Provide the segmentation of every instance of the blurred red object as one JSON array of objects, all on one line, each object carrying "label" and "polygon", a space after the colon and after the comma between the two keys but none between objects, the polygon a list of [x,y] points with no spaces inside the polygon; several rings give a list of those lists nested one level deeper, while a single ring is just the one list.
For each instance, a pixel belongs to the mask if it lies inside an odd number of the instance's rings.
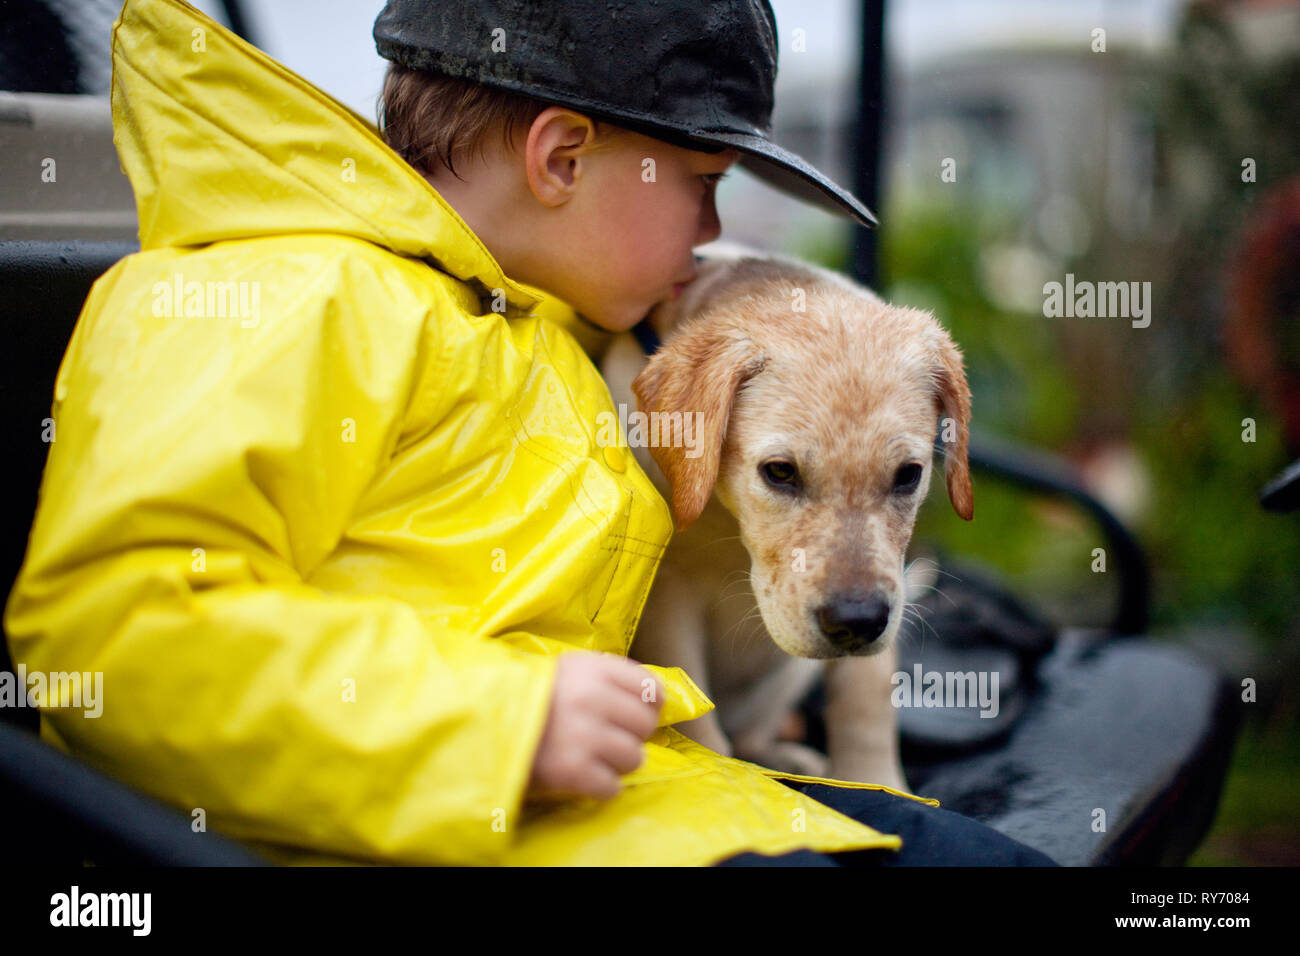
[{"label": "blurred red object", "polygon": [[1258,393],[1282,424],[1289,454],[1300,457],[1300,178],[1289,180],[1268,194],[1251,214],[1229,259],[1223,340],[1229,366],[1244,384]]}]

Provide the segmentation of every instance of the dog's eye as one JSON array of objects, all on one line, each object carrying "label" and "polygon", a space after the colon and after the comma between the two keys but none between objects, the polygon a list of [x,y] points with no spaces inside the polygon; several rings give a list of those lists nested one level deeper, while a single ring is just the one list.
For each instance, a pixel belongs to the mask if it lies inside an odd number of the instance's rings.
[{"label": "dog's eye", "polygon": [[909,463],[900,467],[895,474],[893,488],[893,492],[904,494],[914,491],[917,487],[923,472],[922,466],[915,463]]},{"label": "dog's eye", "polygon": [[797,487],[799,475],[796,466],[789,462],[777,460],[767,462],[760,466],[760,471],[765,480],[771,485],[785,487]]}]

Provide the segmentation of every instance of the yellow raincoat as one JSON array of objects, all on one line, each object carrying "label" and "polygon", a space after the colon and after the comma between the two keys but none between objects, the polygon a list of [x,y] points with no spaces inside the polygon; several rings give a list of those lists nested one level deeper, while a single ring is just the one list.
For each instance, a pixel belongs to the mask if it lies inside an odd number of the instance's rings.
[{"label": "yellow raincoat", "polygon": [[248,843],[279,862],[393,862],[419,864],[708,864],[746,850],[775,854],[802,847],[828,851],[901,845],[779,783],[779,773],[712,753],[667,725],[703,715],[714,706],[681,669],[653,668],[668,690],[659,728],[618,797],[535,807],[523,797],[548,710],[558,654],[583,648],[625,655],[672,527],[668,507],[627,451],[596,445],[597,416],[614,408],[592,359],[610,338],[558,300],[509,279],[452,207],[380,140],[372,125],[179,0],[129,0],[113,33],[115,142],[137,198],[142,251],[120,262],[94,285],[58,373],[52,410],[55,430],[25,562],[5,612],[13,658],[30,672],[102,672],[102,714],[95,718],[51,698],[41,711],[42,738]]}]

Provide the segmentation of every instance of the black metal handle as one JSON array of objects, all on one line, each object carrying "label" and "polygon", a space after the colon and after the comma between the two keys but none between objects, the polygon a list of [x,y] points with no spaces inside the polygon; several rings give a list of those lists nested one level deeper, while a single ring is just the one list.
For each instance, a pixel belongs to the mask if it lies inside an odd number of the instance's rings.
[{"label": "black metal handle", "polygon": [[1279,512],[1288,512],[1300,508],[1300,460],[1293,462],[1277,476],[1267,483],[1260,493],[1260,503],[1266,509]]},{"label": "black metal handle", "polygon": [[1112,511],[1080,484],[1064,461],[1043,451],[1003,440],[972,436],[968,457],[972,469],[1000,478],[1020,487],[1065,498],[1073,502],[1092,517],[1101,528],[1119,573],[1119,597],[1111,628],[1121,634],[1141,634],[1147,629],[1150,611],[1150,572],[1147,558],[1140,544]]}]

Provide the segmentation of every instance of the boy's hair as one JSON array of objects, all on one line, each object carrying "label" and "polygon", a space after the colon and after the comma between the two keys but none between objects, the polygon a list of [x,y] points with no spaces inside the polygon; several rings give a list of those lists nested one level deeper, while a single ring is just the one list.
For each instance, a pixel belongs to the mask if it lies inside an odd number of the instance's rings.
[{"label": "boy's hair", "polygon": [[[494,131],[500,130],[505,147],[514,149],[516,131],[521,125],[525,129],[551,104],[522,94],[490,87],[472,80],[442,75],[390,63],[380,102],[380,129],[387,144],[422,175],[432,175],[440,165],[461,179],[453,164],[460,157],[482,152]],[[593,119],[597,140],[592,149],[608,148],[626,129]]]}]

